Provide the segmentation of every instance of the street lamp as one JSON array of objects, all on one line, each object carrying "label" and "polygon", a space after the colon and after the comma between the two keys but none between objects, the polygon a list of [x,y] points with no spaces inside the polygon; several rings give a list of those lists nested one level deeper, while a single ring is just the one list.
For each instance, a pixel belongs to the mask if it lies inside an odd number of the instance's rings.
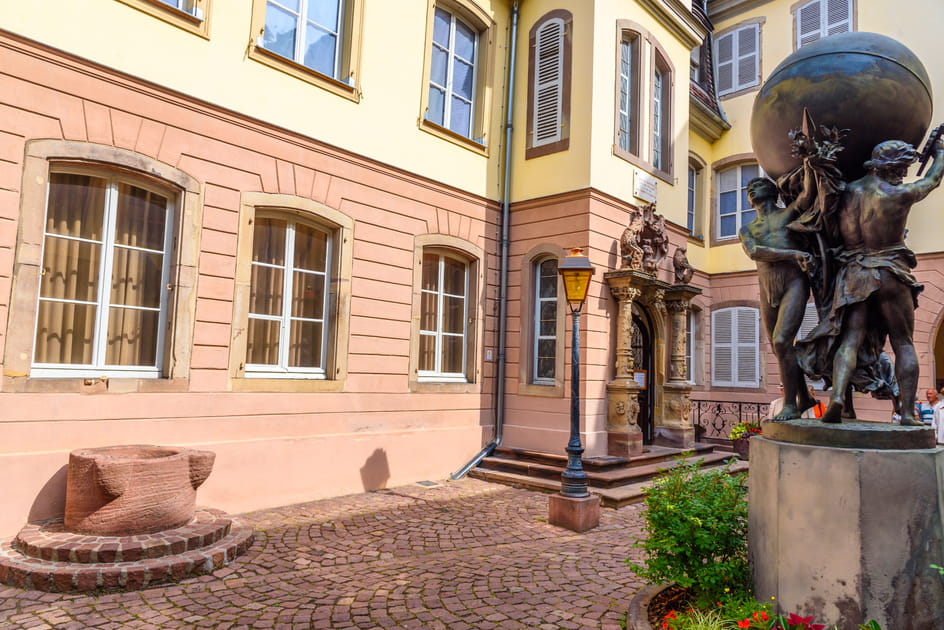
[{"label": "street lamp", "polygon": [[563,260],[558,269],[563,280],[566,299],[570,307],[572,318],[572,356],[570,435],[566,450],[568,457],[567,468],[562,472],[561,495],[571,498],[589,497],[587,476],[582,466],[581,456],[584,450],[581,443],[579,429],[579,390],[580,380],[579,357],[579,322],[581,310],[587,296],[590,280],[595,270],[581,248],[572,248],[570,252]]}]

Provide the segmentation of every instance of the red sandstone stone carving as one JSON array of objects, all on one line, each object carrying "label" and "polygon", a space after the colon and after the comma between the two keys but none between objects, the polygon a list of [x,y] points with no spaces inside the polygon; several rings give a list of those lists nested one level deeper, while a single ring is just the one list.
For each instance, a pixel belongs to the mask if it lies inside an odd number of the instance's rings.
[{"label": "red sandstone stone carving", "polygon": [[135,445],[74,450],[70,455],[67,482],[64,528],[68,531],[98,536],[148,534],[184,525],[193,517],[196,507],[196,490],[210,474],[216,456],[213,452],[174,447]]}]

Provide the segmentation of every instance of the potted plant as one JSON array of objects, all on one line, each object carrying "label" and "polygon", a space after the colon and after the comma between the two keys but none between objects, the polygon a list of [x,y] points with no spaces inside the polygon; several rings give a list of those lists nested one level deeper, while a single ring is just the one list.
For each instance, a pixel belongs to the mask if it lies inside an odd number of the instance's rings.
[{"label": "potted plant", "polygon": [[762,432],[760,421],[743,421],[735,425],[730,432],[729,437],[732,441],[733,448],[740,458],[745,460],[749,459],[749,438]]}]

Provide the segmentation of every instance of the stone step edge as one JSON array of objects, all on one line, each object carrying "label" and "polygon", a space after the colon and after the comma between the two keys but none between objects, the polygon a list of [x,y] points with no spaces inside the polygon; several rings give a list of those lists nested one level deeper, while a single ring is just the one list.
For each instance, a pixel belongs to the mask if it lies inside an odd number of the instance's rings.
[{"label": "stone step edge", "polygon": [[134,562],[198,550],[216,543],[229,534],[232,520],[226,513],[219,510],[198,508],[195,518],[185,525],[156,533],[130,536],[95,536],[47,530],[48,526],[60,524],[62,520],[27,524],[11,542],[13,548],[26,556],[47,561],[87,564],[125,562]]},{"label": "stone step edge", "polygon": [[64,593],[98,591],[130,591],[165,582],[176,581],[212,572],[228,564],[249,549],[254,537],[252,527],[236,518],[230,517],[232,521],[230,533],[211,546],[174,555],[145,559],[135,562],[85,564],[79,563],[46,561],[24,556],[7,543],[0,546],[0,583],[22,589]]}]

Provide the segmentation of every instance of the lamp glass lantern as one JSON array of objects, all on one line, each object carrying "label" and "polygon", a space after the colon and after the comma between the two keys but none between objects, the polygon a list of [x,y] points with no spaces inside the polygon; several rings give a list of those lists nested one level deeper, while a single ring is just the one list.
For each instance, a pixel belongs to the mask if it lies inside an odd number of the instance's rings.
[{"label": "lamp glass lantern", "polygon": [[558,270],[563,280],[566,299],[572,310],[580,310],[586,298],[591,278],[595,270],[581,248],[572,248],[570,252],[559,265]]}]

